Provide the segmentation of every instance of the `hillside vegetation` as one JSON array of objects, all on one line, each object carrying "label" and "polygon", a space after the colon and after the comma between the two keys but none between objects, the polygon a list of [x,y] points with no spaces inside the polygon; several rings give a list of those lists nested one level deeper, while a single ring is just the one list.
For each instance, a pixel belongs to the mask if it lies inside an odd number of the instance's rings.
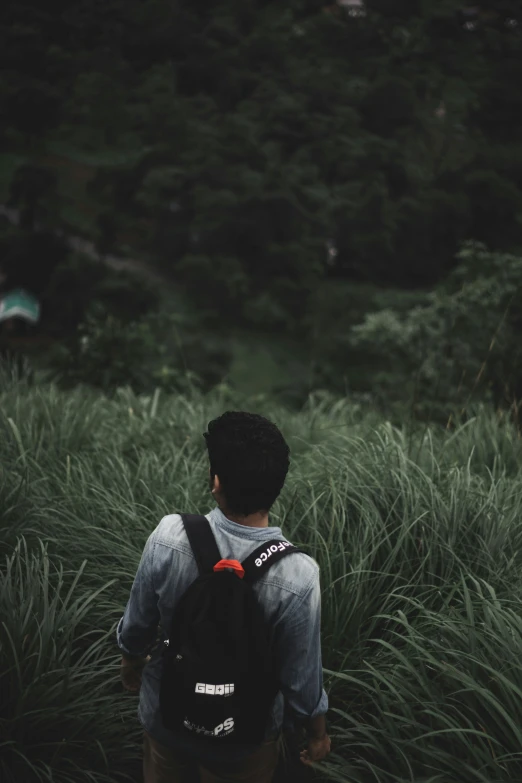
[{"label": "hillside vegetation", "polygon": [[347,399],[314,394],[300,412],[289,412],[267,400],[230,398],[222,387],[207,394],[138,396],[122,388],[111,398],[81,387],[68,392],[3,373],[0,404],[0,606],[1,776],[5,783],[138,781],[141,744],[136,698],[121,689],[114,629],[124,608],[145,541],[163,515],[178,511],[206,513],[212,506],[206,483],[208,465],[202,434],[209,420],[227,409],[240,407],[265,413],[281,427],[291,447],[292,464],[286,485],[270,519],[320,563],[323,595],[323,665],[331,709],[329,715],[332,751],[320,768],[321,779],[367,783],[487,783],[522,779],[522,612],[521,439],[507,417],[481,406],[449,430],[406,425],[398,429]]}]

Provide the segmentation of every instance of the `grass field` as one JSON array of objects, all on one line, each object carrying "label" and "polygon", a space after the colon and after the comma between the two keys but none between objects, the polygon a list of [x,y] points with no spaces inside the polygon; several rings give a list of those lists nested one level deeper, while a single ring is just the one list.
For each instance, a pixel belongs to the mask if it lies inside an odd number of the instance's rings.
[{"label": "grass field", "polygon": [[323,663],[330,700],[329,725],[333,752],[318,768],[319,779],[366,783],[494,783],[522,780],[522,520],[522,440],[505,416],[481,408],[451,431],[413,427],[396,428],[345,400],[316,395],[300,413],[289,413],[265,400],[231,399],[219,388],[207,396],[138,398],[123,389],[112,400],[82,388],[66,394],[51,386],[34,386],[4,371],[0,379],[0,684],[0,778],[7,783],[138,781],[141,750],[136,697],[120,689],[114,628],[122,614],[146,538],[165,513],[206,511],[212,506],[206,487],[207,461],[202,434],[209,420],[225,410],[239,407],[265,413],[281,426],[292,450],[292,462],[287,484],[271,515],[272,524],[281,525],[286,536],[313,556],[321,566],[323,601]]}]

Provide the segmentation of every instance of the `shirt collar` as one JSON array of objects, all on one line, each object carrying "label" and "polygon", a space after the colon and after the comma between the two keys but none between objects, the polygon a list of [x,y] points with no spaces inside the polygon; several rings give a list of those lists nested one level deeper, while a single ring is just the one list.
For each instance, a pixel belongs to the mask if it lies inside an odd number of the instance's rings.
[{"label": "shirt collar", "polygon": [[260,527],[252,527],[246,526],[228,519],[223,513],[220,508],[217,506],[211,510],[207,516],[221,528],[237,536],[250,539],[259,539],[261,540],[274,538],[282,535],[281,528],[276,526]]}]

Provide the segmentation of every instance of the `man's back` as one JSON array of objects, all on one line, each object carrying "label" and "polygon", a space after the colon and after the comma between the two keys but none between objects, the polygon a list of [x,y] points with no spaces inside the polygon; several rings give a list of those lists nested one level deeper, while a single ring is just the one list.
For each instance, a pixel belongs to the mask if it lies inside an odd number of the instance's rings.
[{"label": "man's back", "polygon": [[[266,731],[266,739],[276,738],[282,727],[294,728],[297,720],[305,722],[328,711],[328,701],[322,685],[322,667],[320,637],[321,608],[318,564],[304,553],[296,553],[275,563],[253,587],[273,635],[275,653],[281,682],[281,692],[276,699]],[[177,602],[199,573],[180,515],[174,514],[163,518],[147,542],[125,613],[118,627],[118,642],[122,650],[139,655],[155,637],[159,622],[163,639],[167,637],[173,611]],[[207,516],[222,558],[242,561],[266,539],[286,540],[279,527],[251,527],[228,520],[217,506]],[[139,712],[140,721],[151,736],[164,745],[197,751],[197,738],[186,737],[178,738],[162,726],[159,708],[159,687],[162,663],[162,645],[153,654],[143,673]],[[209,759],[221,760],[225,756],[218,747]]]}]

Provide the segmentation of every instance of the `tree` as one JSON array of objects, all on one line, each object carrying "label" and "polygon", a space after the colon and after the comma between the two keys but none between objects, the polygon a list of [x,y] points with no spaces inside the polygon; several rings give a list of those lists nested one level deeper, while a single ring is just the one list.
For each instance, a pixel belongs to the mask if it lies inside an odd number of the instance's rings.
[{"label": "tree", "polygon": [[[9,80],[2,86],[7,141],[20,147],[22,127],[29,133],[29,115],[14,109],[20,85],[39,91],[42,107],[48,99],[50,111],[35,119],[35,138],[69,146],[100,161],[88,193],[96,199],[101,222],[92,226],[102,252],[107,252],[124,235],[133,248],[186,287],[196,306],[209,308],[217,298],[240,326],[263,324],[274,329],[301,330],[312,290],[326,277],[411,288],[433,286],[453,268],[459,243],[474,237],[506,252],[518,250],[522,179],[521,110],[522,92],[520,7],[514,2],[487,4],[473,18],[460,14],[454,0],[436,2],[365,0],[365,15],[354,15],[329,1],[293,0],[284,4],[258,0],[220,0],[216,3],[122,0],[41,4],[28,0],[21,5],[9,3],[10,24],[4,23]],[[338,252],[327,265],[326,243],[332,239]]]},{"label": "tree", "polygon": [[45,222],[56,217],[59,201],[56,191],[57,182],[55,173],[46,168],[31,164],[22,164],[15,171],[10,187],[9,206],[19,207],[20,215],[19,223],[22,229],[30,232],[37,227],[37,223]]}]

